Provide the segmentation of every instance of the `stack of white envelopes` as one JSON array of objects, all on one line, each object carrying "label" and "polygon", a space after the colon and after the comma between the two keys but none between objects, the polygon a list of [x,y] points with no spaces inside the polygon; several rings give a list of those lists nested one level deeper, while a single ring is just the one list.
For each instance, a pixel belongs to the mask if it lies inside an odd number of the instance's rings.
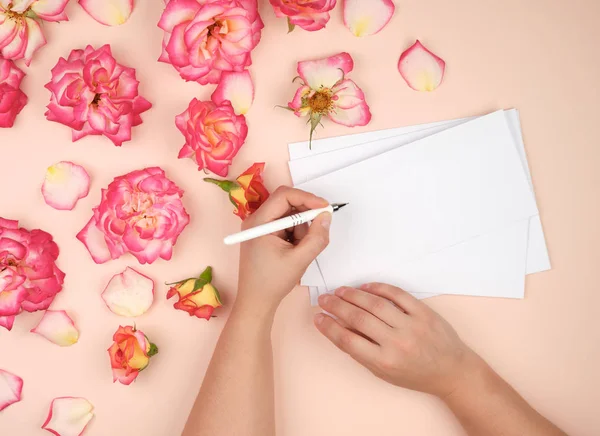
[{"label": "stack of white envelopes", "polygon": [[330,245],[307,270],[301,284],[309,287],[312,305],[316,304],[317,297],[341,286],[354,286],[373,281],[385,282],[401,287],[419,298],[445,294],[514,298],[524,298],[525,275],[550,269],[550,262],[525,152],[518,110],[496,111],[484,116],[379,131],[313,141],[311,149],[306,142],[289,144],[291,174],[295,186],[323,197],[332,202],[349,204],[334,215]]}]

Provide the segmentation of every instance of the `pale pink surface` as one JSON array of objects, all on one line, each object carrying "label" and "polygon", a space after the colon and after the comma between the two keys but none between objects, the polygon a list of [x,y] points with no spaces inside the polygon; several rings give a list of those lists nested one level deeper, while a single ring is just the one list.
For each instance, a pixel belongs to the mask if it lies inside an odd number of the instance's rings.
[{"label": "pale pink surface", "polygon": [[[235,295],[238,249],[221,245],[223,236],[239,229],[239,220],[223,202],[221,191],[204,183],[193,161],[176,159],[183,140],[173,121],[193,97],[208,101],[213,89],[182,81],[170,65],[156,64],[163,33],[155,27],[164,5],[157,2],[139,2],[130,20],[121,27],[90,26],[88,15],[73,1],[66,7],[71,21],[46,27],[50,43],[41,51],[22,86],[31,99],[15,128],[0,131],[1,148],[10,148],[10,163],[0,173],[0,215],[12,215],[28,228],[42,228],[51,233],[61,247],[59,265],[67,274],[65,287],[54,303],[76,316],[82,339],[76,346],[60,349],[28,332],[43,314],[21,314],[11,333],[0,328],[0,348],[20,351],[1,355],[0,367],[24,378],[24,400],[0,413],[0,426],[8,434],[38,435],[52,399],[59,396],[82,396],[94,403],[96,416],[86,430],[85,436],[120,434],[154,436],[177,435],[181,430]],[[350,77],[362,86],[374,116],[370,126],[352,129],[332,124],[316,131],[316,138],[477,114],[503,107],[521,109],[526,146],[554,270],[528,277],[525,301],[462,297],[439,297],[428,302],[456,327],[461,335],[530,401],[572,435],[594,436],[600,433],[599,344],[600,266],[600,171],[599,93],[600,60],[597,56],[599,2],[592,0],[565,3],[536,0],[510,0],[492,6],[478,0],[397,2],[398,10],[385,30],[367,38],[356,38],[342,25],[341,8],[336,8],[325,31],[284,34],[268,3],[260,3],[265,25],[262,42],[253,53],[256,100],[247,115],[250,132],[230,170],[237,175],[255,161],[268,162],[265,180],[269,190],[289,181],[286,143],[308,139],[305,122],[274,106],[288,100],[297,87],[290,83],[299,60],[326,57],[344,50],[352,54],[356,65]],[[457,436],[464,434],[448,411],[434,398],[388,386],[340,353],[314,330],[306,289],[293,291],[279,311],[274,332],[278,436],[378,435]],[[72,145],[62,125],[45,121],[43,114],[49,93],[43,88],[58,57],[68,53],[81,35],[96,47],[110,41],[116,56],[135,68],[153,107],[127,147],[111,147],[102,137],[88,137]],[[101,191],[115,176],[158,163],[185,192],[184,202],[192,220],[178,242],[172,260],[141,267],[129,255],[97,266],[74,234],[85,225]],[[157,288],[153,309],[135,321],[161,351],[131,386],[113,384],[105,350],[122,319],[107,310],[99,296],[110,277],[130,265],[159,282],[196,274],[204,265],[212,265],[225,306],[210,323],[180,314],[165,298],[167,287]],[[95,178],[92,192],[70,213],[52,210],[45,205],[39,191],[39,177],[22,177],[22,173],[43,174],[50,161],[71,160],[85,166]],[[409,88],[397,71],[398,56],[419,36],[449,63],[443,85],[433,93],[418,93]]]}]

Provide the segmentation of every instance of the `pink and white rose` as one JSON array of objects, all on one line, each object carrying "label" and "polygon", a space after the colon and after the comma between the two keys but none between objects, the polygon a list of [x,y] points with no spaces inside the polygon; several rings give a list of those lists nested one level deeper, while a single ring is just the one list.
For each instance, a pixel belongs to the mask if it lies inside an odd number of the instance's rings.
[{"label": "pink and white rose", "polygon": [[118,63],[113,56],[109,45],[104,45],[99,50],[87,45],[86,50],[73,50],[67,59],[61,58],[52,70],[52,80],[44,86],[51,92],[51,100],[46,115],[47,119],[69,126],[72,130],[72,140],[76,141],[88,135],[103,135],[110,139],[117,146],[121,146],[123,142],[131,140],[131,129],[143,123],[140,114],[150,109],[152,104],[139,95],[135,69],[126,67]]},{"label": "pink and white rose", "polygon": [[201,84],[218,83],[223,71],[242,71],[251,64],[251,52],[260,40],[263,23],[258,12],[257,0],[169,0],[158,24],[165,33],[162,53],[158,61],[172,64],[185,81],[196,81]]},{"label": "pink and white rose", "polygon": [[46,44],[46,40],[43,34],[39,21],[64,21],[69,20],[64,10],[69,0],[0,0],[0,57],[11,60],[17,60],[24,59],[26,66],[30,65],[33,55],[37,50]]},{"label": "pink and white rose", "polygon": [[61,291],[65,275],[56,265],[59,250],[51,235],[41,230],[27,230],[19,227],[17,221],[0,218],[0,325],[11,330],[16,316],[23,310],[30,312],[47,309],[57,293]]},{"label": "pink and white rose", "polygon": [[176,117],[176,125],[184,136],[186,141],[179,154],[179,158],[189,158],[196,162],[199,170],[207,170],[223,177],[227,176],[229,167],[245,141],[248,131],[244,115],[237,115],[230,101],[226,100],[218,104],[211,101],[200,101],[194,98],[186,111]]},{"label": "pink and white rose", "polygon": [[181,199],[184,192],[167,177],[161,168],[152,167],[131,172],[116,178],[107,188],[102,190],[102,198],[99,206],[93,209],[93,216],[76,237],[86,246],[96,264],[103,263],[129,252],[142,264],[154,262],[158,258],[169,260],[178,237],[190,221]]},{"label": "pink and white rose", "polygon": [[296,25],[308,31],[316,31],[325,27],[330,18],[329,12],[336,6],[336,0],[269,0],[277,17],[287,17],[290,31],[292,31]]},{"label": "pink and white rose", "polygon": [[0,128],[9,128],[13,126],[17,116],[27,103],[28,99],[24,92],[20,88],[20,86],[25,74],[22,70],[18,68],[12,60],[0,58]]}]

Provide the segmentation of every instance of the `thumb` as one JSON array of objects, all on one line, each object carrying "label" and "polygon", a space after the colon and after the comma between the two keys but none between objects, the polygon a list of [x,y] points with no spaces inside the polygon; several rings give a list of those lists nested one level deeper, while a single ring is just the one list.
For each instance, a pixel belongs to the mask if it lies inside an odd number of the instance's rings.
[{"label": "thumb", "polygon": [[297,253],[297,256],[301,257],[302,261],[308,265],[326,248],[329,243],[329,231],[332,218],[332,214],[328,212],[324,212],[314,219],[306,235],[301,240],[294,251]]}]

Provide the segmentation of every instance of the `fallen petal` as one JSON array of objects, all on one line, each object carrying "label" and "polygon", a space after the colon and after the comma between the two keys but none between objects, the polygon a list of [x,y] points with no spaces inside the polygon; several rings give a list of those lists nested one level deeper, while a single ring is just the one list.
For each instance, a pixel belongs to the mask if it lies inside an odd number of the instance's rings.
[{"label": "fallen petal", "polygon": [[103,292],[102,297],[109,309],[114,313],[121,316],[134,317],[144,314],[152,305],[154,296],[154,284],[153,280],[129,267],[124,272],[116,275],[112,278]]},{"label": "fallen petal", "polygon": [[115,26],[123,24],[129,19],[134,7],[134,0],[79,0],[79,3],[88,14],[98,22],[107,26]]},{"label": "fallen petal", "polygon": [[96,264],[101,264],[106,262],[112,258],[112,254],[106,242],[105,235],[97,227],[93,216],[87,224],[76,236],[86,247]]},{"label": "fallen petal", "polygon": [[19,377],[9,372],[0,369],[0,411],[14,403],[21,401],[21,396],[23,385],[23,380]]},{"label": "fallen petal", "polygon": [[94,407],[87,399],[74,397],[60,397],[54,399],[51,404],[48,416],[42,427],[58,436],[77,436],[82,434],[87,425],[94,415],[93,411]]},{"label": "fallen petal", "polygon": [[231,102],[236,115],[242,115],[247,113],[253,103],[255,90],[250,74],[248,70],[240,72],[223,72],[220,81],[211,98],[215,103],[220,105],[223,101],[227,100]]},{"label": "fallen petal", "polygon": [[9,332],[12,328],[14,323],[15,317],[16,316],[0,316],[0,326],[6,328]]},{"label": "fallen petal", "polygon": [[360,37],[376,34],[384,28],[393,16],[395,9],[394,3],[390,0],[343,0],[343,14],[344,24],[355,36]]},{"label": "fallen petal", "polygon": [[60,162],[47,169],[45,180],[42,186],[42,192],[45,202],[50,206],[59,210],[72,210],[75,206],[78,200],[87,196],[90,188],[90,177],[84,168],[71,162]]},{"label": "fallen petal", "polygon": [[75,326],[73,321],[64,310],[55,311],[53,310],[47,310],[38,324],[31,332],[39,334],[51,342],[62,347],[70,346],[78,342],[79,336],[79,332]]},{"label": "fallen petal", "polygon": [[401,54],[398,65],[398,69],[403,78],[412,89],[419,91],[434,91],[442,82],[445,69],[445,61],[434,54],[425,47],[417,40],[414,45]]}]

